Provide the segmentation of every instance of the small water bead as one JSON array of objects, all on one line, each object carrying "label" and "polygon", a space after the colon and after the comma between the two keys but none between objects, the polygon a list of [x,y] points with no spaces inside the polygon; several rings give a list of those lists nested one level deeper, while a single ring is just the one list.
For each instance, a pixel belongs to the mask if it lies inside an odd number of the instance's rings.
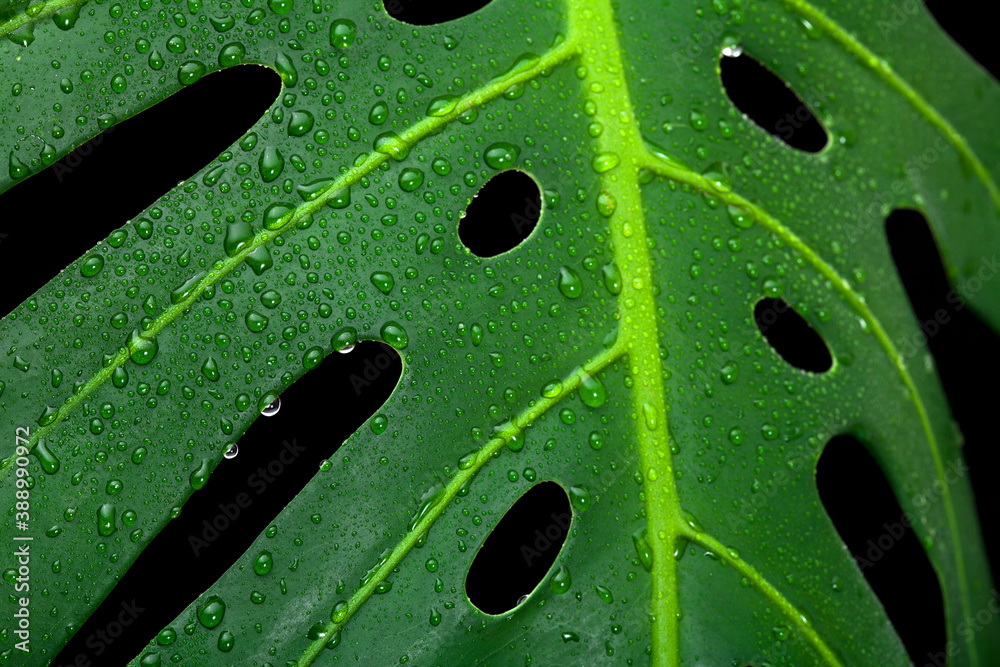
[{"label": "small water bead", "polygon": [[170,296],[171,303],[175,305],[187,300],[195,293],[203,278],[207,275],[207,271],[201,271],[191,276],[183,283],[171,291]]},{"label": "small water bead", "polygon": [[405,192],[411,192],[419,188],[424,183],[424,172],[415,168],[406,168],[400,173],[399,180],[399,188]]},{"label": "small water bead", "polygon": [[382,414],[377,414],[371,418],[370,426],[371,430],[374,434],[379,435],[385,432],[388,426],[388,418]]},{"label": "small water bead", "polygon": [[409,153],[411,147],[406,142],[393,132],[386,132],[377,136],[373,144],[373,149],[377,152],[389,156],[398,161],[405,159]]},{"label": "small water bead", "polygon": [[229,445],[224,453],[224,458],[231,460],[235,458],[238,454],[239,450],[237,443],[233,443]]},{"label": "small water bead", "polygon": [[389,321],[384,324],[381,329],[381,336],[384,341],[396,349],[403,349],[407,347],[408,341],[408,336],[405,330],[397,322]]},{"label": "small water bead", "polygon": [[639,561],[641,565],[647,572],[651,572],[653,561],[653,552],[646,538],[646,529],[641,529],[633,534],[633,544]]},{"label": "small water bead", "polygon": [[583,486],[574,486],[569,488],[569,495],[572,506],[582,512],[588,510],[591,504],[591,496],[589,490]]},{"label": "small water bead", "polygon": [[602,271],[605,287],[612,295],[619,295],[623,287],[623,281],[621,273],[616,263],[612,262],[603,266]]},{"label": "small water bead", "polygon": [[449,161],[443,158],[435,158],[432,163],[432,170],[439,175],[446,175],[450,173],[452,169],[452,167]]},{"label": "small water bead", "polygon": [[710,182],[719,192],[729,193],[732,189],[732,183],[728,174],[726,166],[720,162],[715,162],[702,172],[702,176]]},{"label": "small water bead", "polygon": [[200,80],[207,70],[205,65],[199,61],[192,60],[184,63],[178,70],[178,80],[183,85],[190,85]]},{"label": "small water bead", "polygon": [[294,0],[268,0],[267,5],[275,14],[282,15],[286,14],[292,11],[294,4]]},{"label": "small water bead", "polygon": [[601,586],[596,586],[596,591],[600,599],[604,602],[610,604],[613,602],[613,596],[611,592],[607,587]]},{"label": "small water bead", "polygon": [[395,283],[392,275],[387,272],[377,271],[371,274],[370,279],[371,283],[381,292],[387,295],[391,293]]},{"label": "small water bead", "polygon": [[543,386],[541,393],[543,397],[552,398],[559,396],[562,390],[562,383],[558,380],[552,380]]},{"label": "small water bead", "polygon": [[739,374],[739,370],[738,366],[734,361],[723,366],[720,370],[720,377],[723,383],[728,385],[734,383],[737,379]]},{"label": "small water bead", "polygon": [[115,526],[116,510],[115,505],[111,503],[105,503],[98,508],[97,517],[98,534],[106,537],[113,534],[116,530]]},{"label": "small water bead", "polygon": [[592,449],[597,450],[602,449],[604,442],[604,438],[598,431],[594,431],[589,434],[588,441]]},{"label": "small water bead", "polygon": [[45,439],[39,439],[32,452],[38,459],[43,470],[48,474],[54,474],[60,469],[60,462],[48,447]]},{"label": "small water bead", "polygon": [[189,477],[189,483],[193,490],[197,491],[203,488],[207,483],[211,473],[211,462],[207,459],[203,459],[199,467],[192,472]]},{"label": "small water bead", "polygon": [[620,164],[620,157],[615,153],[605,152],[607,153],[601,153],[595,156],[592,161],[592,167],[594,171],[600,174],[605,173],[615,168]]},{"label": "small water bead", "polygon": [[249,330],[256,333],[263,331],[267,326],[269,322],[268,317],[251,310],[245,315],[245,322]]},{"label": "small water bead", "polygon": [[594,408],[600,407],[606,402],[607,396],[607,392],[605,387],[599,379],[581,371],[581,379],[579,387],[579,394],[582,401],[585,405]]},{"label": "small water bead", "polygon": [[132,333],[129,341],[128,348],[130,358],[135,364],[144,365],[150,363],[155,356],[158,350],[158,344],[155,338],[148,339],[142,336],[137,328]]},{"label": "small water bead", "polygon": [[346,49],[354,43],[357,33],[357,27],[355,23],[348,19],[337,19],[331,24],[330,33],[330,42],[331,46],[342,49]]},{"label": "small water bead", "polygon": [[573,269],[562,265],[560,269],[558,284],[559,291],[567,298],[573,299],[581,297],[583,289],[583,284],[579,274]]},{"label": "small water bead", "polygon": [[81,275],[85,277],[92,277],[100,273],[104,265],[104,259],[102,255],[95,254],[85,259],[81,266]]},{"label": "small water bead", "polygon": [[550,580],[549,585],[551,591],[556,594],[564,594],[568,592],[571,586],[571,577],[568,568],[564,566],[558,567]]},{"label": "small water bead", "polygon": [[345,354],[350,353],[354,349],[358,339],[358,335],[356,330],[350,327],[346,327],[333,336],[331,343],[333,348],[339,352]]},{"label": "small water bead", "polygon": [[224,617],[226,609],[226,604],[219,596],[211,596],[201,605],[197,609],[197,617],[200,624],[206,628],[211,629],[217,627],[222,621]]},{"label": "small water bead", "polygon": [[291,113],[288,128],[288,134],[294,137],[301,137],[308,133],[315,126],[315,118],[311,112],[303,110],[298,110]]},{"label": "small water bead", "polygon": [[278,414],[280,410],[281,406],[281,401],[280,396],[272,401],[266,405],[260,412],[261,415],[265,417],[272,417]]},{"label": "small water bead", "polygon": [[295,213],[295,208],[292,204],[284,203],[275,203],[270,205],[265,209],[264,216],[264,227],[269,230],[276,230],[281,228],[289,222]]},{"label": "small water bead", "polygon": [[284,169],[285,161],[281,151],[274,147],[268,146],[264,150],[259,159],[258,164],[262,180],[267,183],[272,182],[278,178]]},{"label": "small water bead", "polygon": [[233,649],[235,642],[235,637],[229,630],[221,632],[217,644],[218,649],[222,652],[229,652]]},{"label": "small water bead", "polygon": [[219,63],[221,67],[229,67],[241,64],[246,54],[245,48],[241,43],[235,42],[224,46],[220,52],[219,59]]},{"label": "small water bead", "polygon": [[376,101],[373,105],[369,113],[369,122],[374,125],[381,125],[387,120],[389,113],[388,105],[382,101]]},{"label": "small water bead", "polygon": [[614,215],[617,207],[617,202],[615,197],[610,193],[606,191],[601,191],[598,196],[596,202],[598,213],[604,217],[609,218]]},{"label": "small water bead", "polygon": [[484,159],[487,165],[495,169],[499,170],[511,167],[518,159],[520,152],[520,148],[512,144],[504,142],[497,142],[488,147],[484,154]]},{"label": "small water bead", "polygon": [[438,562],[435,558],[431,557],[432,558],[428,558],[425,564],[427,571],[432,572],[436,572],[439,566]]},{"label": "small water bead", "polygon": [[263,576],[269,573],[273,565],[273,561],[272,554],[268,551],[261,551],[254,560],[253,567],[254,572],[259,576]]},{"label": "small water bead", "polygon": [[452,95],[447,95],[434,98],[429,104],[426,111],[427,116],[438,117],[448,116],[455,108],[459,98]]},{"label": "small water bead", "polygon": [[303,365],[306,370],[311,370],[319,366],[324,357],[324,353],[323,349],[317,346],[307,350],[303,357]]}]

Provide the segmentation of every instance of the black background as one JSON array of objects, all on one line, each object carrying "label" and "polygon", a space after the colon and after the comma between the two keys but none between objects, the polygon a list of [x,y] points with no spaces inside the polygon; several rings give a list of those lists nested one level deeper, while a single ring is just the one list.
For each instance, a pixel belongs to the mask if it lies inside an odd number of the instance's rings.
[{"label": "black background", "polygon": [[[216,580],[308,481],[320,463],[373,413],[391,392],[401,371],[397,354],[385,346],[367,342],[348,354],[335,354],[284,393],[278,415],[259,419],[239,442],[240,455],[219,465],[207,487],[194,495],[177,518],[154,540],[100,608],[77,633],[53,664],[70,665],[80,653],[102,666],[125,665],[161,629]],[[0,266],[17,267],[17,280],[8,275],[0,295],[0,311],[5,314],[114,229],[146,208],[154,199],[207,164],[239,138],[265,112],[280,91],[278,75],[261,67],[240,67],[210,77],[104,134],[42,173],[0,197]],[[1000,514],[1000,500],[991,488],[998,468],[995,415],[997,391],[983,379],[1000,377],[1000,339],[967,309],[956,312],[945,300],[950,289],[932,239],[919,216],[901,213],[887,225],[893,253],[918,318],[926,322],[943,306],[954,316],[929,342],[954,414],[966,438],[966,456],[994,573],[1000,570],[1000,534],[991,529]],[[842,437],[830,445],[820,464],[819,486],[825,504],[851,550],[859,556],[902,514],[876,465],[857,443]],[[908,533],[865,574],[885,605],[918,667],[932,663],[927,656],[944,648],[945,630],[938,587],[915,537]],[[569,510],[559,489],[540,488],[514,508],[476,564],[497,572],[502,563],[521,562],[494,544],[520,544],[549,523],[548,515]],[[943,27],[994,76],[1000,76],[1000,62],[990,24],[960,2],[927,1]],[[552,561],[548,559],[498,577],[470,576],[469,594],[481,608],[494,612],[509,608],[544,576]],[[191,536],[205,537],[202,521],[214,519],[242,491],[253,500],[218,538],[192,546]],[[518,241],[489,235],[491,206],[481,206],[477,227],[462,231],[465,242],[485,254]],[[250,480],[255,471],[276,460],[288,441],[303,449],[262,492]],[[389,1],[389,10],[414,23],[430,23],[453,16],[446,3],[432,3],[438,16],[416,3],[398,3],[398,13]],[[184,155],[167,153],[135,165],[130,149],[155,131],[161,146],[184,146]],[[144,610],[126,632],[109,643],[99,638],[129,602]],[[183,109],[213,107],[216,118],[229,118],[228,126],[173,123]],[[515,201],[539,195],[528,179],[504,181],[492,196]],[[761,102],[759,92],[751,116],[784,116],[787,100]],[[57,235],[34,214],[35,201],[45,201],[45,219],[62,221]],[[739,71],[750,91],[764,84],[748,67]],[[336,405],[336,419],[314,420],[311,415],[328,413]],[[186,573],[184,577],[162,576],[166,571]],[[474,0],[464,12],[486,3]],[[105,648],[99,658],[94,653],[98,643]],[[358,377],[369,383],[358,392]],[[373,375],[370,364],[386,368]]]}]

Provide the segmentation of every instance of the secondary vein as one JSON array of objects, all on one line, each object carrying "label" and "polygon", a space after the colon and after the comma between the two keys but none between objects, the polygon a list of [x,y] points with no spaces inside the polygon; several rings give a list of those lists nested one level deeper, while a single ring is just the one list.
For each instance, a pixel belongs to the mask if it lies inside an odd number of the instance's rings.
[{"label": "secondary vein", "polygon": [[962,157],[971,167],[988,192],[991,199],[1000,212],[1000,191],[991,174],[963,136],[922,96],[904,79],[895,72],[887,61],[876,54],[834,20],[806,0],[779,0],[792,10],[821,29],[865,66],[874,71],[876,75],[901,95],[953,145]]},{"label": "secondary vein", "polygon": [[[816,251],[779,220],[760,206],[731,191],[722,191],[709,179],[680,165],[647,151],[646,166],[656,174],[711,194],[726,204],[742,209],[756,222],[801,254],[822,275],[827,279],[869,328],[897,371],[915,407],[930,450],[938,478],[945,480],[945,468],[936,435],[920,393],[902,357],[882,325],[863,297],[855,291],[847,280]],[[965,564],[956,515],[950,489],[945,483],[942,487],[942,497],[956,560],[956,568],[962,600],[963,616],[967,623],[971,620]],[[977,663],[973,647],[973,664]]]},{"label": "secondary vein", "polygon": [[521,412],[489,441],[475,452],[449,481],[433,503],[416,524],[394,548],[381,565],[354,594],[340,617],[327,623],[323,637],[313,641],[297,662],[297,667],[308,667],[324,649],[335,633],[340,631],[356,612],[409,553],[430,529],[462,488],[471,483],[480,470],[505,446],[533,422],[576,390],[585,375],[595,375],[612,363],[624,353],[624,348],[619,342],[605,350],[571,373],[562,381],[559,393],[552,397],[541,399]]},{"label": "secondary vein", "polygon": [[[183,315],[209,287],[213,286],[238,267],[250,253],[281,235],[294,231],[302,220],[318,211],[330,200],[390,159],[393,153],[401,154],[421,140],[438,132],[469,109],[480,106],[498,97],[511,86],[534,78],[548,71],[574,54],[573,44],[563,42],[532,63],[492,80],[487,84],[461,97],[449,113],[439,116],[427,116],[403,133],[395,144],[371,152],[328,186],[315,198],[296,207],[279,228],[273,230],[263,229],[237,255],[216,261],[211,270],[183,298],[160,314],[140,336],[150,340]],[[28,444],[29,450],[59,427],[72,412],[111,377],[115,368],[126,363],[130,357],[128,347],[122,347],[102,369],[95,374],[59,407],[55,418],[33,432]],[[13,458],[12,454],[0,464],[0,480],[11,467]]]}]

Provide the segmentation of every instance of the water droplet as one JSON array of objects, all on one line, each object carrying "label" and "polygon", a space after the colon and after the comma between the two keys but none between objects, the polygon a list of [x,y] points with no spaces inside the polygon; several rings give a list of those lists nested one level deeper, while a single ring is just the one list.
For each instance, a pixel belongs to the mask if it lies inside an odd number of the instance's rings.
[{"label": "water droplet", "polygon": [[330,42],[331,46],[342,49],[350,47],[355,42],[357,31],[356,23],[348,19],[337,19],[331,24],[330,35]]},{"label": "water droplet", "polygon": [[441,117],[446,116],[452,112],[455,108],[459,98],[452,95],[447,95],[434,98],[429,104],[426,111],[428,116],[437,117]]},{"label": "water droplet", "polygon": [[104,259],[102,255],[96,254],[88,257],[81,265],[81,275],[85,277],[92,277],[100,273],[104,265]]},{"label": "water droplet", "polygon": [[155,338],[149,339],[142,337],[138,329],[132,332],[129,342],[128,349],[131,360],[135,363],[141,365],[148,364],[155,356],[158,350],[158,344]]},{"label": "water droplet", "polygon": [[558,286],[561,293],[567,298],[574,299],[581,296],[583,288],[583,284],[579,275],[571,268],[563,266],[560,271]]},{"label": "water droplet", "polygon": [[265,417],[271,417],[275,416],[279,412],[281,405],[281,401],[280,397],[269,403],[260,411],[261,415]]},{"label": "water droplet", "polygon": [[97,517],[98,533],[102,536],[109,536],[115,532],[115,522],[116,512],[115,505],[110,503],[105,503],[99,507]]},{"label": "water droplet", "polygon": [[389,321],[382,326],[381,331],[381,336],[384,341],[396,349],[405,349],[408,343],[408,337],[406,331],[397,323],[393,321]]},{"label": "water droplet", "polygon": [[405,192],[411,192],[419,188],[424,183],[424,174],[421,170],[413,168],[406,168],[400,173],[399,180],[399,188]]},{"label": "water droplet", "polygon": [[640,529],[633,534],[633,544],[639,561],[642,566],[647,572],[651,572],[653,561],[653,553],[646,539],[646,529]]},{"label": "water droplet", "polygon": [[556,594],[564,594],[569,591],[571,584],[571,579],[569,569],[564,566],[558,567],[550,580],[549,585],[551,591]]},{"label": "water droplet", "polygon": [[605,403],[607,396],[606,389],[603,384],[599,379],[581,371],[581,379],[579,387],[579,395],[584,404],[593,408],[601,407]]},{"label": "water droplet", "polygon": [[293,111],[290,117],[288,128],[289,135],[296,137],[304,136],[314,127],[315,119],[311,112],[303,110]]},{"label": "water droplet", "polygon": [[596,173],[605,173],[617,167],[620,163],[620,157],[615,153],[606,152],[604,153],[600,153],[593,158],[592,167]]},{"label": "water droplet", "polygon": [[41,466],[44,471],[49,474],[55,474],[59,469],[60,465],[59,461],[47,446],[45,439],[39,439],[32,452],[39,460]]},{"label": "water droplet", "polygon": [[508,168],[514,164],[518,158],[520,153],[520,148],[512,144],[504,142],[493,143],[484,153],[484,161],[491,167],[498,170]]},{"label": "water droplet", "polygon": [[197,610],[197,617],[199,622],[206,628],[211,629],[216,627],[222,622],[226,610],[226,606],[223,600],[217,596],[212,596],[207,599],[205,603],[199,606]]},{"label": "water droplet", "polygon": [[190,486],[196,491],[202,489],[207,483],[211,473],[211,463],[209,459],[203,459],[199,467],[192,472],[189,477]]},{"label": "water droplet", "polygon": [[183,85],[190,85],[198,81],[206,72],[206,68],[204,64],[199,61],[192,60],[184,63],[178,70],[178,76],[179,82]]},{"label": "water droplet", "polygon": [[229,445],[224,453],[224,458],[229,460],[233,459],[238,455],[239,449],[237,443],[233,443]]},{"label": "water droplet", "polygon": [[273,564],[273,559],[271,553],[265,550],[260,552],[255,559],[253,563],[253,571],[259,576],[263,576],[269,573]]}]

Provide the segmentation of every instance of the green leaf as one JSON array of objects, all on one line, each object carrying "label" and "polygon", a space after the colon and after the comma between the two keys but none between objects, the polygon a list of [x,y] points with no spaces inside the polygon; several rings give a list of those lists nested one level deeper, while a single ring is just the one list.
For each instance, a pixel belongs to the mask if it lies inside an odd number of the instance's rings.
[{"label": "green leaf", "polygon": [[[21,665],[47,665],[143,549],[206,478],[258,412],[323,356],[355,340],[386,339],[404,355],[404,375],[387,405],[344,445],[236,564],[148,647],[136,664],[521,664],[896,665],[910,660],[880,605],[818,501],[813,470],[824,444],[837,433],[855,433],[876,456],[940,577],[954,666],[998,664],[1000,632],[973,619],[989,605],[992,585],[966,478],[948,474],[961,463],[960,442],[927,350],[903,348],[920,332],[887,252],[881,221],[896,205],[918,208],[928,216],[954,283],[970,284],[1000,249],[999,141],[993,130],[1000,88],[947,40],[922,7],[899,20],[890,2],[725,1],[567,0],[545,4],[498,0],[471,16],[441,26],[413,27],[388,17],[377,2],[107,3],[0,4],[0,155],[9,160],[0,185],[4,191],[101,131],[222,67],[257,62],[281,73],[283,93],[246,138],[99,244],[4,319],[0,399],[8,435],[30,428],[28,464],[11,455],[2,465],[2,499],[11,508],[17,480],[30,480],[32,653],[18,652],[13,633],[0,638],[1,659]],[[535,480],[550,479],[590,496],[557,560],[559,586],[542,585],[514,610],[496,618],[474,610],[463,592],[468,565],[493,526]],[[817,156],[791,150],[742,116],[727,98],[716,73],[720,52],[737,44],[789,82],[829,130],[832,143]],[[489,177],[508,167],[527,171],[547,193],[539,226],[521,246],[494,259],[472,257],[457,237],[461,213]],[[812,375],[793,368],[770,348],[753,322],[753,306],[766,295],[784,298],[818,330],[836,359],[830,372]],[[982,279],[966,299],[994,327],[1000,325],[1000,283]],[[136,153],[136,166],[165,149],[153,135]],[[21,534],[10,510],[3,515],[3,541]],[[224,122],[203,108],[178,123]],[[15,572],[2,583],[13,614]],[[298,329],[289,343],[279,329],[293,317]]]}]

